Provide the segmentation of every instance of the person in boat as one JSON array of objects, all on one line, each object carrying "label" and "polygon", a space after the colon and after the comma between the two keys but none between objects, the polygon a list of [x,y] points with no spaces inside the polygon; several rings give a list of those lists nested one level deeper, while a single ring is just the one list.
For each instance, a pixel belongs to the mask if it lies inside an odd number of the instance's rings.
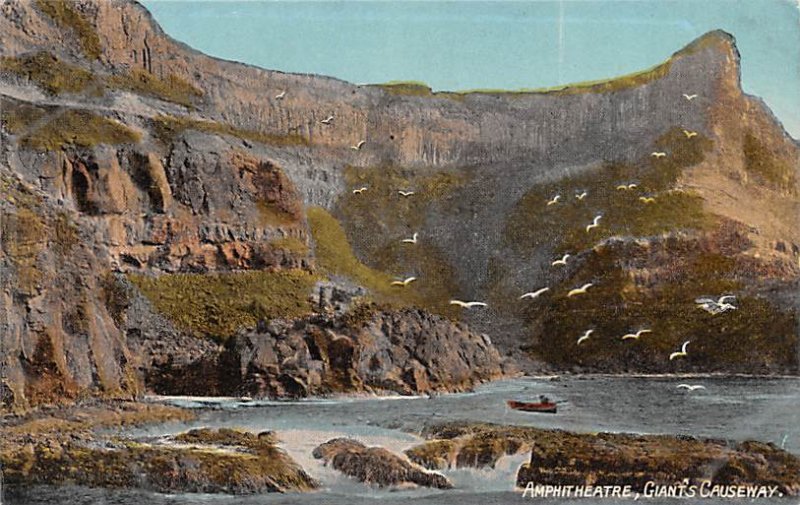
[{"label": "person in boat", "polygon": [[539,395],[539,399],[540,403],[551,403],[548,397],[544,395]]}]

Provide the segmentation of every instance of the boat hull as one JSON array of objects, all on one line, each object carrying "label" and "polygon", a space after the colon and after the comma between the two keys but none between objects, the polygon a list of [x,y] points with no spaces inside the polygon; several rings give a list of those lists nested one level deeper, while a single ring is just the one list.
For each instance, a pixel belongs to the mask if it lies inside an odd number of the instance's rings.
[{"label": "boat hull", "polygon": [[505,403],[512,409],[527,412],[550,413],[554,414],[557,413],[557,405],[552,402],[524,402],[509,400]]}]

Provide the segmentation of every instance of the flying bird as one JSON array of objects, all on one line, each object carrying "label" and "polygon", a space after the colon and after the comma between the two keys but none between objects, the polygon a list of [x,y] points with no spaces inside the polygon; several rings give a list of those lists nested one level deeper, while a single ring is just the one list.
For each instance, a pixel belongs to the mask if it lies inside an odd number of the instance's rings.
[{"label": "flying bird", "polygon": [[656,199],[653,197],[645,196],[641,196],[637,199],[645,204],[654,203],[656,202]]},{"label": "flying bird", "polygon": [[628,183],[630,184],[625,184],[619,185],[615,188],[618,190],[630,190],[634,189],[639,186],[635,183]]},{"label": "flying bird", "polygon": [[454,305],[459,306],[463,308],[482,307],[486,307],[487,303],[474,301],[466,302],[459,300],[455,300],[450,300],[450,305]]},{"label": "flying bird", "polygon": [[651,155],[652,157],[659,158],[666,157],[667,153],[665,152],[652,152]]},{"label": "flying bird", "polygon": [[402,240],[402,243],[417,244],[418,234],[416,231],[411,238],[407,238]]},{"label": "flying bird", "polygon": [[581,294],[586,294],[587,292],[589,287],[593,286],[593,283],[587,283],[585,284],[579,288],[575,288],[569,291],[567,295],[569,297],[575,296]]},{"label": "flying bird", "polygon": [[600,214],[595,216],[592,223],[586,226],[586,232],[589,232],[591,229],[599,227],[599,222],[602,217],[602,215]]},{"label": "flying bird", "polygon": [[286,93],[286,92],[284,89],[283,91],[274,97],[277,100],[281,100],[285,97]]},{"label": "flying bird", "polygon": [[352,191],[353,194],[361,194],[365,192],[368,188],[369,187],[363,186],[365,187],[361,187]]},{"label": "flying bird", "polygon": [[356,150],[357,151],[361,149],[366,142],[365,140],[362,140],[355,145],[350,147],[352,150]]},{"label": "flying bird", "polygon": [[538,290],[531,292],[526,293],[521,296],[520,295],[520,299],[531,298],[529,299],[534,299],[538,297],[542,294],[546,292],[550,289],[549,287],[545,287]]},{"label": "flying bird", "polygon": [[729,300],[733,301],[737,298],[733,295],[722,295],[716,300],[710,297],[701,297],[696,299],[695,302],[698,308],[701,308],[712,314],[717,314],[737,309],[738,308],[725,300]]},{"label": "flying bird", "polygon": [[417,278],[412,276],[407,278],[403,280],[399,280],[391,282],[391,286],[396,286],[405,287],[412,282],[413,282],[418,279]]},{"label": "flying bird", "polygon": [[587,191],[582,191],[582,192],[575,195],[575,198],[579,200],[583,200],[588,194]]},{"label": "flying bird", "polygon": [[561,259],[553,261],[550,266],[564,265],[565,267],[567,263],[567,259],[572,255],[568,254],[565,254]]},{"label": "flying bird", "polygon": [[691,341],[686,341],[682,344],[681,351],[674,352],[670,354],[669,359],[670,361],[675,359],[676,358],[688,356],[687,347],[690,342]]},{"label": "flying bird", "polygon": [[594,332],[594,329],[590,329],[585,331],[583,335],[579,337],[577,341],[577,345],[579,345],[584,341],[588,339],[590,335]]},{"label": "flying bird", "polygon": [[688,391],[692,391],[700,389],[706,389],[706,387],[702,385],[678,384],[680,385],[675,386],[679,389],[687,389]]},{"label": "flying bird", "polygon": [[322,124],[326,124],[327,125],[331,124],[334,119],[334,117],[335,116],[331,115],[327,117],[327,118],[320,121]]},{"label": "flying bird", "polygon": [[690,130],[683,129],[683,134],[689,139],[698,135],[698,133],[693,131],[688,131]]},{"label": "flying bird", "polygon": [[642,335],[646,333],[652,333],[652,330],[648,329],[641,329],[634,333],[630,333],[625,335],[620,338],[623,340],[632,339],[636,339],[638,340],[641,336]]},{"label": "flying bird", "polygon": [[690,94],[692,95],[686,94],[684,92],[683,96],[687,101],[691,101],[696,98],[699,96],[696,94]]},{"label": "flying bird", "polygon": [[403,197],[407,197],[415,194],[415,192],[414,191],[410,191],[398,190],[398,194],[399,194]]},{"label": "flying bird", "polygon": [[557,203],[561,197],[559,194],[557,194],[550,200],[547,203],[548,206],[553,205]]}]

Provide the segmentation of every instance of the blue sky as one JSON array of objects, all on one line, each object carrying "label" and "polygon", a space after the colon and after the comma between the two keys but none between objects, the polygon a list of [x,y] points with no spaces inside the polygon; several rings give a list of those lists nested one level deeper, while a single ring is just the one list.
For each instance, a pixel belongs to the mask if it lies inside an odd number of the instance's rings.
[{"label": "blue sky", "polygon": [[661,62],[690,41],[708,31],[719,28],[734,34],[741,54],[744,90],[764,98],[793,137],[800,138],[800,11],[796,0],[625,0],[421,1],[321,1],[141,0],[170,35],[208,54],[272,69],[329,75],[357,83],[376,83],[398,80],[423,81],[438,91],[483,88],[535,88],[610,77],[640,70]]}]

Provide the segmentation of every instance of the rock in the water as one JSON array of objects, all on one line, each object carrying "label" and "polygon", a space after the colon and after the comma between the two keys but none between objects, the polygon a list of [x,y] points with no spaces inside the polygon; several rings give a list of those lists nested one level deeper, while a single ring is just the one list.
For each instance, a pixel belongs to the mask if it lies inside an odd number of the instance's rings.
[{"label": "rock in the water", "polygon": [[447,423],[426,428],[423,433],[430,441],[405,451],[411,460],[428,468],[477,467],[493,466],[501,456],[531,451],[530,460],[518,469],[517,486],[524,488],[530,482],[543,485],[576,485],[580,486],[629,485],[636,491],[642,492],[645,483],[670,484],[688,479],[694,485],[709,480],[712,484],[733,485],[775,486],[785,495],[800,496],[800,458],[770,444],[750,441],[738,442],[680,436],[617,434],[581,434],[564,431],[483,423]]},{"label": "rock in the water", "polygon": [[453,487],[447,478],[438,473],[426,471],[420,467],[395,454],[381,447],[368,447],[354,439],[338,438],[329,441],[317,447],[313,453],[315,458],[320,459],[345,474],[365,483],[377,485],[383,487],[411,484],[442,489],[449,489]]}]

